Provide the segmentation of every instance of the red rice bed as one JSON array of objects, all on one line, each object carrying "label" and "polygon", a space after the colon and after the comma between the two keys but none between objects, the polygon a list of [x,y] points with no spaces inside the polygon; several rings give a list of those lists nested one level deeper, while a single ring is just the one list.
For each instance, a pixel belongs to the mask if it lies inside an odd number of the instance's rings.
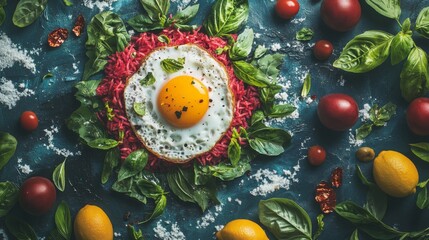
[{"label": "red rice bed", "polygon": [[[123,52],[118,52],[110,56],[108,63],[105,68],[105,77],[97,88],[97,94],[113,109],[114,117],[108,121],[106,116],[106,112],[102,111],[98,113],[99,118],[105,125],[109,134],[118,138],[120,130],[124,132],[124,137],[122,142],[119,146],[121,155],[121,159],[125,159],[131,152],[144,147],[133,131],[126,116],[123,95],[125,86],[127,79],[135,73],[139,68],[143,59],[156,48],[167,45],[158,40],[158,34],[150,33],[143,33],[138,36],[132,38],[132,42],[126,48]],[[225,47],[228,43],[224,40],[216,37],[210,37],[198,31],[190,32],[183,32],[173,29],[167,29],[159,33],[166,35],[171,41],[167,46],[175,46],[190,43],[196,44],[206,49],[221,62],[225,65],[230,78],[230,87],[234,95],[236,106],[232,123],[230,128],[222,138],[216,144],[210,151],[198,157],[197,161],[204,165],[208,164],[212,165],[218,163],[223,159],[227,157],[227,149],[231,138],[232,128],[244,127],[248,127],[247,120],[251,117],[252,113],[260,104],[257,91],[254,87],[247,86],[234,75],[231,63],[225,52],[220,55],[215,54],[216,49]],[[171,165],[151,154],[148,163],[149,168],[162,170],[163,167]]]}]

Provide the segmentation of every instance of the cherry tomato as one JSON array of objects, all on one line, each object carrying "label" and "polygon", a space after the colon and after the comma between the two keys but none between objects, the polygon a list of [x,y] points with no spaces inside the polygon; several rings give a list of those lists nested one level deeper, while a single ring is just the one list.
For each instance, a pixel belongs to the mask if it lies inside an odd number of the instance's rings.
[{"label": "cherry tomato", "polygon": [[316,42],[313,48],[313,53],[316,59],[323,61],[328,59],[332,54],[333,52],[333,47],[332,43],[326,40],[320,40]]},{"label": "cherry tomato", "polygon": [[27,212],[33,215],[42,215],[48,212],[53,206],[55,202],[56,198],[56,191],[55,187],[52,182],[48,179],[43,177],[31,177],[25,181],[21,187],[19,197],[19,201],[22,208]]},{"label": "cherry tomato", "polygon": [[39,122],[37,117],[35,113],[31,111],[25,111],[21,114],[20,119],[20,123],[22,128],[28,131],[34,131],[38,126]]},{"label": "cherry tomato", "polygon": [[320,120],[323,125],[328,128],[332,130],[339,131],[343,131],[348,129],[352,127],[356,122],[358,118],[358,106],[354,99],[348,95],[344,94],[328,94],[321,98],[318,105],[317,112]]},{"label": "cherry tomato", "polygon": [[406,116],[408,125],[411,131],[417,135],[424,136],[429,136],[429,98],[420,97],[412,101],[408,107]]},{"label": "cherry tomato", "polygon": [[296,0],[278,0],[275,7],[275,11],[277,12],[278,16],[284,19],[290,19],[297,15],[298,11],[299,13],[300,6],[299,2]]},{"label": "cherry tomato", "polygon": [[344,32],[350,30],[357,25],[360,19],[361,13],[361,8],[359,0],[324,0],[321,5],[321,15],[324,22],[331,28],[337,31]]},{"label": "cherry tomato", "polygon": [[326,159],[326,153],[325,149],[322,146],[317,145],[310,147],[308,150],[308,155],[307,155],[309,163],[314,166],[318,166],[324,163]]}]

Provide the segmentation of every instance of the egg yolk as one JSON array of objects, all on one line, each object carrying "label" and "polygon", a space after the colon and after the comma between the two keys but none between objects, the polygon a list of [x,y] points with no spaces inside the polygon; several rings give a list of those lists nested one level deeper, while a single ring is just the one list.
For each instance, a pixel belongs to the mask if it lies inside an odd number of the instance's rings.
[{"label": "egg yolk", "polygon": [[190,76],[178,76],[168,81],[160,90],[157,101],[158,108],[163,118],[170,124],[178,128],[188,128],[198,123],[203,118],[209,107],[209,96],[207,87],[199,80]]}]

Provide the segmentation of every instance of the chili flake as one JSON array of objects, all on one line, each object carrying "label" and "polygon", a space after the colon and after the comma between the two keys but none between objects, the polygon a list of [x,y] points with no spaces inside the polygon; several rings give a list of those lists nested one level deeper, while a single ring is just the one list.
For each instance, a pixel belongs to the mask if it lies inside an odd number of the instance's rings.
[{"label": "chili flake", "polygon": [[331,183],[332,187],[339,188],[341,186],[342,182],[342,177],[343,173],[342,169],[338,167],[334,169],[331,175]]},{"label": "chili flake", "polygon": [[79,15],[76,20],[75,24],[72,30],[75,36],[78,37],[80,36],[83,30],[85,23],[84,17],[81,15]]},{"label": "chili flake", "polygon": [[49,46],[55,48],[61,46],[68,37],[68,30],[64,28],[58,28],[50,33],[48,36],[48,42]]},{"label": "chili flake", "polygon": [[323,181],[317,185],[316,189],[316,193],[315,200],[319,205],[323,213],[327,214],[333,212],[334,209],[336,204],[336,194],[333,188],[329,186],[327,182]]}]

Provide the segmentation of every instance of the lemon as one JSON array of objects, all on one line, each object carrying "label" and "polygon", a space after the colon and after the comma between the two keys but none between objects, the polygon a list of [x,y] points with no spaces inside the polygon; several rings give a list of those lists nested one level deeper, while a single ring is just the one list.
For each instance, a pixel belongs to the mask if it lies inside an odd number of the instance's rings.
[{"label": "lemon", "polygon": [[416,192],[416,186],[418,183],[419,177],[417,169],[413,162],[408,158],[402,154],[396,151],[391,150],[389,151],[381,151],[374,161],[373,174],[376,183],[380,188],[383,191],[389,195],[395,197],[404,197],[412,194]]},{"label": "lemon", "polygon": [[223,229],[222,229],[216,233],[216,238],[219,240],[251,240],[249,239],[256,240],[269,240],[266,234],[262,228],[256,223],[250,220],[244,219],[236,219],[226,224]]},{"label": "lemon", "polygon": [[85,205],[77,214],[74,223],[74,231],[76,240],[113,240],[113,229],[112,224],[109,218],[106,214],[100,207],[93,205]]}]

